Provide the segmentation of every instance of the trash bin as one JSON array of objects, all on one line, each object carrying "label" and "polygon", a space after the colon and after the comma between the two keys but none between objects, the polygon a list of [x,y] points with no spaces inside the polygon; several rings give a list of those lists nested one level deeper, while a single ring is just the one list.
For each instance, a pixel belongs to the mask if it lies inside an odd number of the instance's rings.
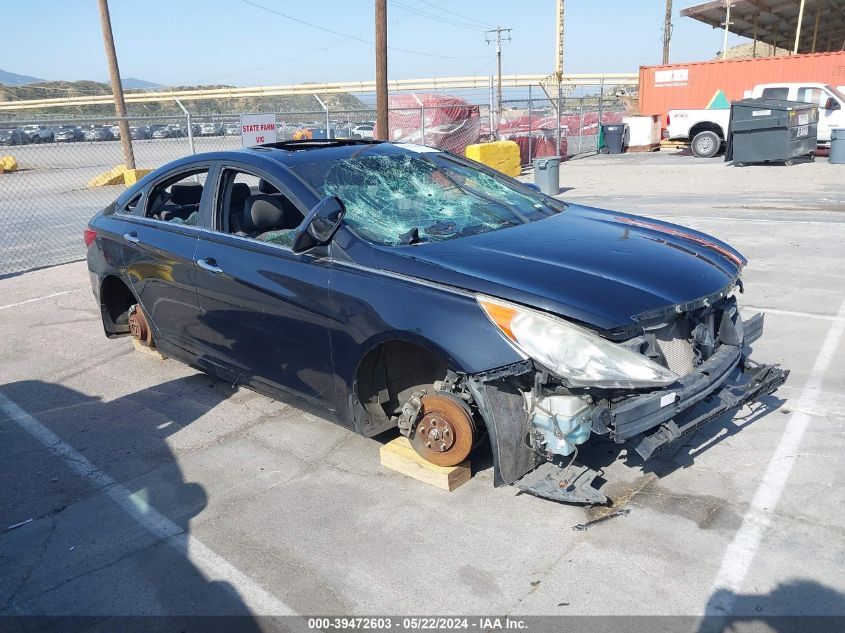
[{"label": "trash bin", "polygon": [[538,185],[542,193],[549,195],[556,195],[560,193],[559,169],[560,165],[560,157],[543,157],[533,159],[534,177],[534,184]]},{"label": "trash bin", "polygon": [[599,150],[602,154],[619,154],[623,153],[627,125],[623,124],[602,124],[601,128],[603,143]]},{"label": "trash bin", "polygon": [[818,107],[809,103],[769,99],[744,99],[732,103],[731,108],[725,160],[740,166],[750,163],[781,162],[790,165],[796,157],[813,155],[817,147]]},{"label": "trash bin", "polygon": [[845,164],[845,128],[833,128],[831,131],[831,142],[829,156],[829,163],[840,164]]}]

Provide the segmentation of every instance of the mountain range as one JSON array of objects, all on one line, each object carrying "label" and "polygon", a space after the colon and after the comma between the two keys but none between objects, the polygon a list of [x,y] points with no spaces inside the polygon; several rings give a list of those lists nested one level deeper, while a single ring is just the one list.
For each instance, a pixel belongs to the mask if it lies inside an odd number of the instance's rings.
[{"label": "mountain range", "polygon": [[[0,84],[8,86],[24,86],[34,84],[47,82],[47,80],[27,75],[18,74],[0,69]],[[141,79],[131,77],[127,77],[122,79],[124,89],[156,90],[164,87],[159,84]]]}]

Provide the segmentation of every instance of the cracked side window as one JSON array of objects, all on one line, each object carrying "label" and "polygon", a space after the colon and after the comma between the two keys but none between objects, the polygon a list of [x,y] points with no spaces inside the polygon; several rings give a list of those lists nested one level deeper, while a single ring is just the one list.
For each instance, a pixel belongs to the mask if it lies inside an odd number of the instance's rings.
[{"label": "cracked side window", "polygon": [[539,195],[536,199],[470,166],[436,157],[424,158],[409,154],[371,154],[299,166],[295,172],[325,196],[338,196],[344,203],[347,210],[345,221],[363,237],[377,244],[394,245],[439,241],[490,231],[539,219],[558,211],[543,204]]}]

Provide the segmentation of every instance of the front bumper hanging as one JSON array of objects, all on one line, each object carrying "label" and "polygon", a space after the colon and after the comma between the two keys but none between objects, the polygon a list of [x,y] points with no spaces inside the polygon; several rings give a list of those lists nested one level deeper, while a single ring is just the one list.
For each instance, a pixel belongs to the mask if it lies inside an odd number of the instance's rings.
[{"label": "front bumper hanging", "polygon": [[[678,380],[672,387],[629,398],[610,410],[610,418],[606,430],[617,443],[628,443],[645,461],[669,444],[692,433],[703,425],[726,413],[773,392],[786,381],[790,371],[774,365],[759,365],[748,360],[740,346],[722,345],[713,356],[691,373]],[[568,503],[597,504],[606,503],[606,496],[591,485],[598,473],[588,467],[575,463],[564,469],[547,462],[517,480],[514,484],[523,491],[541,497]]]}]

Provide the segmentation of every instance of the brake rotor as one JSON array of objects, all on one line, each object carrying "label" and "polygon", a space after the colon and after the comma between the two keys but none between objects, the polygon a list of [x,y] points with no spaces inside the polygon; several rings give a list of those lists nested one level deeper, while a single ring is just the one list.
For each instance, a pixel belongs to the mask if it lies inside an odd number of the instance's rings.
[{"label": "brake rotor", "polygon": [[131,307],[128,320],[129,329],[130,333],[140,344],[148,347],[152,347],[152,335],[151,330],[142,309],[136,304]]},{"label": "brake rotor", "polygon": [[421,397],[420,418],[409,441],[418,454],[429,462],[442,466],[452,466],[461,463],[469,454],[475,442],[477,431],[470,409],[464,402],[448,394],[433,394]]}]

